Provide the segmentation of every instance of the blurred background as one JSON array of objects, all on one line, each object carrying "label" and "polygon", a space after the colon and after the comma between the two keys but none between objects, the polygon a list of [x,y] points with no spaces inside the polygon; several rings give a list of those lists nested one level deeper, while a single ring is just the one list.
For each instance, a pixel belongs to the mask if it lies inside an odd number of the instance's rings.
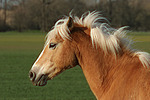
[{"label": "blurred background", "polygon": [[143,31],[149,31],[150,29],[150,0],[0,0],[0,31],[16,30],[22,32],[20,31],[29,30],[41,30],[46,32],[49,31],[56,21],[65,15],[69,16],[69,12],[73,10],[73,14],[80,16],[81,15],[85,12],[88,11],[94,11],[92,10],[100,11],[104,17],[106,17],[110,22],[112,26],[117,27],[124,26],[128,26],[132,29],[130,30]]},{"label": "blurred background", "polygon": [[133,48],[142,50],[150,53],[150,0],[0,0],[0,100],[96,100],[95,96],[92,93],[80,67],[78,65],[74,68],[65,71],[53,79],[54,80],[48,81],[47,85],[43,87],[39,87],[33,86],[28,77],[28,73],[32,65],[42,50],[44,45],[44,39],[47,32],[48,32],[58,19],[62,18],[65,15],[69,16],[69,12],[73,10],[73,14],[80,17],[84,12],[96,10],[101,12],[102,16],[107,18],[113,28],[118,28],[122,26],[129,26],[131,32],[127,34],[136,42],[132,46]]}]

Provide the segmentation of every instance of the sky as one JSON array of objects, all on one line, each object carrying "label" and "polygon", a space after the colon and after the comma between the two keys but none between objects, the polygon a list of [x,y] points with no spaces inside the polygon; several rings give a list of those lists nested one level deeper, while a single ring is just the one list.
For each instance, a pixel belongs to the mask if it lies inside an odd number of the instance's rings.
[{"label": "sky", "polygon": [[[17,1],[19,1],[19,0],[7,0],[7,2],[15,5],[17,3]],[[0,0],[0,8],[3,8],[4,7],[4,2],[5,2],[5,0]],[[20,1],[21,1],[21,0]]]}]

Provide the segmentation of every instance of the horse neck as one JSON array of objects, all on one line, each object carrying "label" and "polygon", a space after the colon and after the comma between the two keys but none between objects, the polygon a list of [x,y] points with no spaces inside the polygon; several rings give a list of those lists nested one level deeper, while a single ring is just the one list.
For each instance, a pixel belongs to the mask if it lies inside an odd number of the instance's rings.
[{"label": "horse neck", "polygon": [[[81,66],[82,69],[88,83],[91,89],[96,97],[99,98],[105,93],[108,91],[111,85],[114,80],[114,77],[116,77],[119,75],[126,73],[125,70],[128,70],[126,67],[134,63],[134,60],[132,59],[125,53],[120,57],[119,58],[115,58],[115,56],[110,54],[106,54],[99,48],[94,48],[91,42],[90,37],[85,35],[80,35],[82,36],[77,36],[78,38],[78,40],[75,40],[78,42],[77,45],[76,55],[80,66]],[[127,64],[123,62],[129,62],[127,61],[131,61],[132,62]],[[132,69],[132,67],[127,67],[130,68],[129,70]]]}]

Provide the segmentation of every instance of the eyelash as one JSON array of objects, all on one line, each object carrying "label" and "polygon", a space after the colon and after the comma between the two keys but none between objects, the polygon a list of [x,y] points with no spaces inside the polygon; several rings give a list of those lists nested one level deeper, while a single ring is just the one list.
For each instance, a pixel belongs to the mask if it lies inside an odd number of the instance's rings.
[{"label": "eyelash", "polygon": [[56,48],[56,44],[54,43],[50,43],[49,46],[49,48],[54,49]]}]

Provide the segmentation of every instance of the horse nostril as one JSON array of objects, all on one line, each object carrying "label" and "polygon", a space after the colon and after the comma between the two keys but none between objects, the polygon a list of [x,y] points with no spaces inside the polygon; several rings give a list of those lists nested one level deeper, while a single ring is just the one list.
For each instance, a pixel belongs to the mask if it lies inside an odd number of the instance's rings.
[{"label": "horse nostril", "polygon": [[36,74],[34,72],[30,71],[29,73],[29,77],[31,81],[35,81],[34,80],[36,76]]},{"label": "horse nostril", "polygon": [[30,75],[30,79],[31,78],[34,76],[32,72],[31,71],[29,77]]}]

